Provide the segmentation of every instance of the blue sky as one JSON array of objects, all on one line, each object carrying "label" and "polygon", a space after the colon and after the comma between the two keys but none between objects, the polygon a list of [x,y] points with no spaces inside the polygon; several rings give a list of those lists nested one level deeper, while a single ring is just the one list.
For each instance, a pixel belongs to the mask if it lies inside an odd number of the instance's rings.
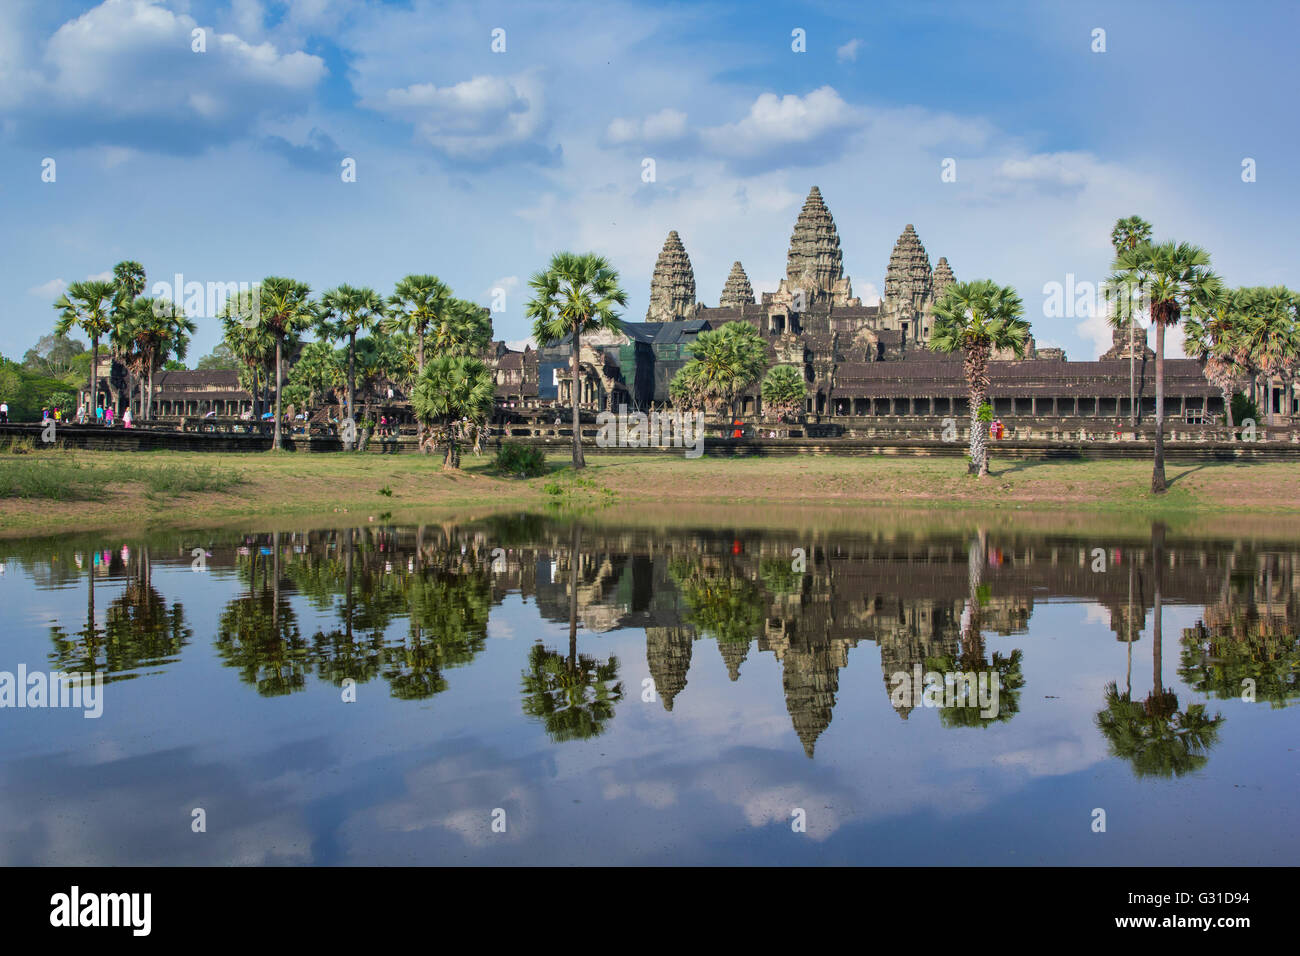
[{"label": "blue sky", "polygon": [[[1063,345],[1072,358],[1093,358],[1109,338],[1099,318],[1044,315],[1044,284],[1105,277],[1113,220],[1136,212],[1156,224],[1156,236],[1202,243],[1229,284],[1299,284],[1296,232],[1300,201],[1293,160],[1300,152],[1293,108],[1300,6],[1292,3],[650,3],[199,0],[5,0],[0,6],[0,353],[16,358],[51,327],[61,286],[137,258],[155,281],[254,282],[266,275],[294,275],[319,291],[344,281],[388,292],[402,274],[430,271],[485,306],[501,288],[506,309],[493,317],[498,338],[524,339],[526,281],[557,249],[596,250],[612,258],[630,295],[628,318],[643,318],[653,263],[669,229],[678,229],[694,264],[700,301],[715,305],[732,262],[741,259],[757,291],[772,290],[783,275],[790,230],[811,184],[819,185],[840,230],[846,271],[864,299],[880,292],[892,243],[913,222],[933,261],[946,255],[959,279],[990,278],[1018,287],[1039,344]],[[218,322],[201,315],[191,361],[217,344]],[[343,159],[356,160],[356,182],[342,182]],[[205,30],[206,53],[192,52],[193,30]],[[956,160],[956,182],[940,179],[946,158]],[[792,51],[792,30],[804,30],[807,51]],[[55,160],[55,182],[41,181],[44,159]],[[1242,182],[1244,159],[1255,160],[1256,181]],[[1105,30],[1105,53],[1093,52],[1093,30]],[[491,50],[495,28],[505,30],[505,52]],[[655,181],[642,181],[644,159],[655,160]]]}]

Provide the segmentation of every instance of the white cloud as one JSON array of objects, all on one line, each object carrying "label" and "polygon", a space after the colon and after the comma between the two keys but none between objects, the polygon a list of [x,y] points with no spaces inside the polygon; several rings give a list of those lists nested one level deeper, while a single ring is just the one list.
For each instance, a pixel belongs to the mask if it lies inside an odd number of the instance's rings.
[{"label": "white cloud", "polygon": [[[169,152],[194,152],[206,146],[205,131],[214,137],[246,135],[259,115],[303,109],[311,92],[327,72],[322,58],[299,51],[282,52],[270,43],[251,44],[239,36],[204,26],[185,13],[176,13],[153,0],[108,0],[61,25],[40,49],[39,39],[25,38],[41,55],[19,76],[21,91],[9,94],[21,122],[46,141],[59,136],[81,145],[92,143],[134,145],[144,142]],[[206,53],[192,51],[192,30],[206,29]],[[7,31],[0,25],[0,54],[5,51]]]},{"label": "white cloud", "polygon": [[848,105],[831,86],[823,86],[802,97],[791,93],[781,97],[769,92],[761,94],[751,106],[746,116],[739,121],[704,130],[702,135],[705,143],[714,153],[724,156],[747,158],[794,144],[809,144],[830,135],[861,127],[865,118],[860,111]]},{"label": "white cloud", "polygon": [[606,134],[606,141],[613,145],[630,144],[650,144],[675,141],[684,138],[687,133],[687,117],[685,113],[670,108],[666,108],[641,120],[617,118],[610,122]]},{"label": "white cloud", "polygon": [[114,281],[114,272],[110,269],[99,273],[87,276],[87,281]]},{"label": "white cloud", "polygon": [[36,296],[40,298],[53,300],[58,298],[66,290],[68,283],[61,278],[55,278],[43,284],[31,288],[27,290],[28,294]]},{"label": "white cloud", "polygon": [[856,60],[858,51],[862,43],[860,39],[854,38],[837,48],[836,53],[837,59],[842,62],[852,61]]},{"label": "white cloud", "polygon": [[430,83],[413,84],[404,88],[390,89],[378,96],[362,100],[365,107],[406,120],[414,125],[418,136],[454,159],[481,159],[512,147],[538,143],[547,126],[541,82],[535,71],[508,78],[482,75],[448,86],[439,87]]},{"label": "white cloud", "polygon": [[1080,186],[1086,184],[1096,172],[1097,162],[1090,154],[1076,152],[1051,153],[1037,154],[1024,158],[1016,158],[1004,160],[998,170],[1000,177],[1015,182],[1043,183],[1062,186]]}]

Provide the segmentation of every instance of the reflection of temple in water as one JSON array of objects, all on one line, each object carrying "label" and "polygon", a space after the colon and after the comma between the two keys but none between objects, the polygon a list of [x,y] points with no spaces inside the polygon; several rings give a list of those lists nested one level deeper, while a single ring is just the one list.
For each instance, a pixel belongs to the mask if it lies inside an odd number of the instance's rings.
[{"label": "reflection of temple in water", "polygon": [[[535,605],[541,620],[568,625],[572,605],[582,628],[593,635],[627,628],[644,630],[646,666],[665,710],[688,698],[691,667],[721,667],[736,682],[751,653],[772,654],[782,667],[782,687],[791,723],[809,757],[832,720],[843,667],[864,640],[879,647],[882,689],[888,699],[892,675],[939,661],[969,661],[1011,648],[998,637],[1023,634],[1037,600],[1090,601],[1106,609],[1117,641],[1138,641],[1155,595],[1149,545],[1142,537],[1107,550],[1099,573],[1093,542],[1070,537],[998,535],[849,535],[588,528],[542,518],[490,519],[468,526],[377,527],[217,538],[207,546],[208,567],[237,569],[248,597],[274,591],[264,615],[260,604],[232,607],[245,629],[284,625],[276,610],[292,594],[342,620],[311,647],[277,639],[239,645],[250,674],[287,666],[339,676],[395,675],[394,694],[425,697],[447,687],[447,669],[472,663],[486,636],[487,611],[511,595]],[[1300,609],[1300,560],[1291,552],[1236,544],[1165,544],[1161,588],[1165,603],[1205,606],[1203,621],[1185,639],[1185,668],[1207,687],[1223,655],[1246,643],[1254,656],[1290,654],[1277,635],[1293,640]],[[84,569],[125,582],[147,582],[150,565],[189,566],[192,540],[172,548],[72,553],[42,567],[48,586],[87,585],[88,619],[102,617],[104,607]],[[54,660],[121,672],[178,658],[185,639],[178,623],[157,629],[161,640],[121,654],[98,627],[56,630]],[[164,620],[147,588],[136,584],[129,620]],[[715,641],[718,655],[696,653],[699,640]],[[411,634],[401,634],[388,623],[408,618]],[[801,547],[807,561],[796,570],[791,555]]]}]

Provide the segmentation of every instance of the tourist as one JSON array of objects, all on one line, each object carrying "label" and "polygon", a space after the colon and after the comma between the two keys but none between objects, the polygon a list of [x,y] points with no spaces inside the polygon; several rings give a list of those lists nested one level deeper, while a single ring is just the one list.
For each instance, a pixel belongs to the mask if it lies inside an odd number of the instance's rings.
[{"label": "tourist", "polygon": [[95,407],[95,414],[96,424],[102,424],[104,417],[104,407],[97,404]]},{"label": "tourist", "polygon": [[123,428],[133,428],[133,421],[131,407],[130,409],[129,405],[123,416]]},{"label": "tourist", "polygon": [[86,405],[83,403],[78,406],[76,421],[78,425],[84,425],[86,420]]},{"label": "tourist", "polygon": [[9,410],[8,407],[7,402],[0,402],[0,424],[8,423]]},{"label": "tourist", "polygon": [[105,427],[111,428],[113,424],[113,408],[110,406],[106,406],[104,410],[104,421]]}]

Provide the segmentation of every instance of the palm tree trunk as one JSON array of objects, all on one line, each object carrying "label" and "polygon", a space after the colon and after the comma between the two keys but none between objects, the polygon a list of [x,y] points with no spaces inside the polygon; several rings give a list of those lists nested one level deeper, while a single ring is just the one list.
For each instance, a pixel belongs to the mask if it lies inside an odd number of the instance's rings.
[{"label": "palm tree trunk", "polygon": [[969,395],[970,413],[970,451],[971,461],[968,472],[982,477],[988,474],[987,434],[986,427],[979,417],[979,410],[985,402],[985,395],[977,389],[972,389]]},{"label": "palm tree trunk", "polygon": [[355,373],[355,343],[356,333],[352,332],[349,339],[348,358],[347,408],[348,417],[353,417],[354,413]]},{"label": "palm tree trunk", "polygon": [[275,361],[275,400],[274,423],[273,450],[280,450],[281,446],[281,391],[280,384],[282,380],[282,339],[278,334],[276,338]]},{"label": "palm tree trunk", "polygon": [[95,423],[95,411],[98,406],[98,384],[99,380],[98,371],[99,345],[98,336],[93,336],[92,341],[91,384],[91,390],[87,422]]},{"label": "palm tree trunk", "polygon": [[[348,353],[347,394],[347,418],[352,420],[355,425],[354,408],[355,355],[355,342],[356,334],[354,330],[349,337]],[[352,450],[353,442],[345,442],[345,450]]]},{"label": "palm tree trunk", "polygon": [[1163,493],[1167,487],[1164,465],[1164,358],[1165,324],[1162,314],[1156,322],[1156,337],[1155,358],[1156,366],[1155,383],[1156,415],[1155,430],[1154,459],[1151,491],[1155,494]]},{"label": "palm tree trunk", "polygon": [[1273,384],[1272,375],[1270,374],[1265,376],[1265,393],[1266,409],[1265,422],[1270,428],[1273,424]]},{"label": "palm tree trunk", "polygon": [[581,443],[580,422],[580,352],[579,329],[575,326],[572,341],[572,375],[571,386],[572,392],[573,468],[577,470],[586,467]]}]

